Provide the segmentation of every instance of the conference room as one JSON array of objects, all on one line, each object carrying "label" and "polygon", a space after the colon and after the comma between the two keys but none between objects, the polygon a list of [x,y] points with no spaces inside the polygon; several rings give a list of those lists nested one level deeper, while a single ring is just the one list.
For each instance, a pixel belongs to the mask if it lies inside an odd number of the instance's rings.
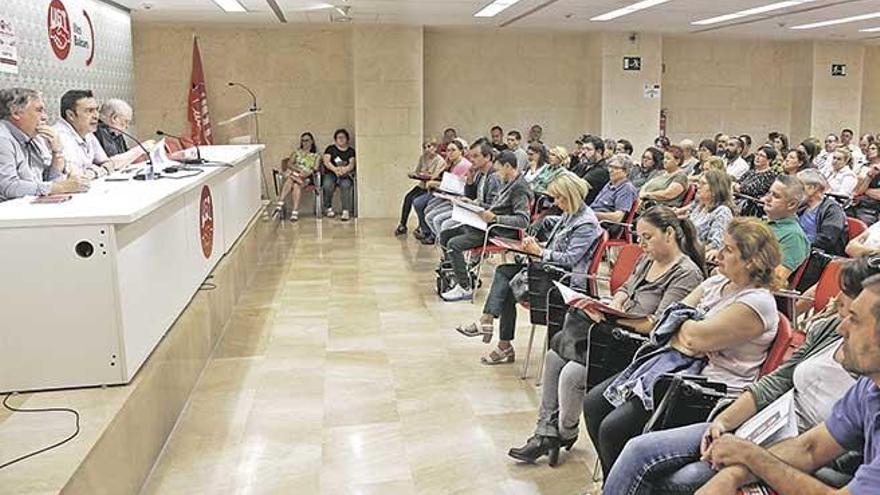
[{"label": "conference room", "polygon": [[680,494],[880,494],[880,439],[873,438],[880,405],[880,8],[874,0],[113,0],[5,0],[0,7],[0,250],[7,259],[0,267],[0,494]]}]

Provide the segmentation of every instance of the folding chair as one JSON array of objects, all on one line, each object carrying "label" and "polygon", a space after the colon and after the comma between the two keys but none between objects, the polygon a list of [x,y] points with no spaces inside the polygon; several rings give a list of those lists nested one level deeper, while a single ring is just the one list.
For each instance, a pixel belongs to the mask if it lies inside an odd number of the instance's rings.
[{"label": "folding chair", "polygon": [[[321,198],[322,194],[321,183],[321,173],[319,169],[316,169],[311,176],[311,183],[303,188],[303,192],[313,193],[315,196],[314,210],[316,218],[321,218],[322,210]],[[276,200],[278,197],[283,187],[284,179],[283,170],[289,166],[290,158],[283,158],[281,165],[281,170],[275,169],[272,170],[274,182]],[[286,204],[282,209],[282,218],[286,217]]]},{"label": "folding chair", "polygon": [[695,198],[697,190],[697,184],[693,183],[690,183],[687,188],[684,195],[682,202],[682,206],[686,206],[690,204]]},{"label": "folding chair", "polygon": [[851,217],[846,217],[846,223],[848,240],[852,240],[862,234],[868,228],[864,221]]}]

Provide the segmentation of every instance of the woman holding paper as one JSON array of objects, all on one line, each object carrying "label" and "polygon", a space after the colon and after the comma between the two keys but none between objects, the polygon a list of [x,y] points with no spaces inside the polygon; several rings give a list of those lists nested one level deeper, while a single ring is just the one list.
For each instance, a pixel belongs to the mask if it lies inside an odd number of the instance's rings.
[{"label": "woman holding paper", "polygon": [[404,197],[399,225],[395,231],[395,235],[405,235],[407,232],[407,222],[413,206],[413,202],[419,197],[428,193],[428,181],[435,181],[439,179],[446,167],[446,162],[437,152],[437,140],[434,138],[429,138],[423,144],[423,152],[417,164],[410,177],[411,178],[420,180]]},{"label": "woman holding paper", "polygon": [[[699,460],[713,440],[725,433],[735,431],[754,416],[793,390],[793,402],[798,432],[804,432],[821,423],[827,418],[833,405],[854,382],[854,378],[841,367],[841,337],[836,330],[848,312],[849,303],[862,291],[862,281],[880,272],[880,257],[854,259],[842,267],[840,277],[841,293],[822,314],[815,316],[808,330],[806,342],[779,368],[746,388],[745,392],[711,422],[651,433],[635,438],[629,442],[611,472],[605,486],[606,493],[630,493],[637,494],[693,492],[716,474],[710,465]],[[651,461],[664,458],[668,460],[655,464]]]},{"label": "woman holding paper", "polygon": [[636,229],[644,254],[626,283],[614,294],[611,306],[635,316],[608,321],[604,314],[577,304],[567,315],[562,329],[552,340],[545,361],[542,392],[542,401],[535,433],[523,447],[510,449],[509,456],[532,464],[544,455],[550,455],[551,465],[555,464],[561,445],[570,449],[577,439],[579,418],[586,385],[587,340],[591,327],[600,326],[605,332],[619,326],[644,334],[651,330],[655,316],[659,316],[672,303],[680,300],[701,283],[704,276],[702,252],[695,239],[694,227],[689,221],[679,219],[671,208],[660,206],[647,210],[638,220]]},{"label": "woman holding paper", "polygon": [[318,154],[315,139],[311,132],[305,132],[301,135],[299,146],[285,163],[282,171],[284,178],[282,189],[277,199],[276,209],[281,211],[288,196],[292,196],[292,209],[290,215],[290,221],[298,221],[298,211],[301,200],[303,188],[311,182],[313,174],[318,167],[320,158]]},{"label": "woman holding paper", "polygon": [[[556,264],[567,270],[583,273],[589,261],[590,253],[602,231],[597,218],[584,200],[588,187],[587,182],[567,171],[551,182],[547,190],[549,194],[563,211],[563,215],[555,218],[551,233],[544,248],[533,237],[525,238],[522,243],[522,250],[543,261]],[[481,363],[489,365],[513,362],[515,358],[512,342],[516,325],[516,301],[510,284],[511,280],[527,268],[524,264],[513,263],[498,266],[479,321],[466,327],[457,327],[458,332],[469,337],[482,336],[485,343],[491,342],[494,331],[494,320],[499,318],[499,341],[497,347],[481,359]],[[583,286],[585,282],[583,277],[575,277],[574,283]]]}]

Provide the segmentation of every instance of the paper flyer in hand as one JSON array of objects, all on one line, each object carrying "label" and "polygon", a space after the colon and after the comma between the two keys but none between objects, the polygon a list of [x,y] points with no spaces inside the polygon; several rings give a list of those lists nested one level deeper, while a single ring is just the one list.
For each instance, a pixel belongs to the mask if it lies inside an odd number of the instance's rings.
[{"label": "paper flyer in hand", "polygon": [[735,433],[737,437],[750,441],[761,446],[766,446],[788,438],[792,438],[798,435],[796,415],[794,411],[794,390],[790,390],[739,427]]},{"label": "paper flyer in hand", "polygon": [[453,202],[452,220],[462,224],[468,225],[481,230],[487,230],[488,226],[486,222],[482,219],[478,213],[465,208],[457,202]]},{"label": "paper flyer in hand", "polygon": [[497,246],[501,247],[507,250],[523,254],[534,257],[537,255],[528,252],[524,250],[522,241],[512,239],[500,238],[490,238],[489,241],[493,244]]},{"label": "paper flyer in hand", "polygon": [[630,314],[583,294],[579,293],[573,290],[557,281],[554,281],[555,286],[558,288],[565,302],[570,305],[577,303],[580,305],[585,305],[591,310],[600,312],[613,317],[634,319],[639,318],[643,318],[647,315]]},{"label": "paper flyer in hand", "polygon": [[451,173],[444,173],[439,188],[440,191],[459,196],[464,195],[465,189],[465,178],[457,176]]}]

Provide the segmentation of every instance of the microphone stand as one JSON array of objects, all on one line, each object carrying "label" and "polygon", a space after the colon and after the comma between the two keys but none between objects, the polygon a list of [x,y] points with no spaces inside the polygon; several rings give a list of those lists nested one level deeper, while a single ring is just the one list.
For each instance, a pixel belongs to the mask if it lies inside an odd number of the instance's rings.
[{"label": "microphone stand", "polygon": [[[254,115],[256,142],[259,145],[261,140],[259,122],[259,107],[258,107],[256,94],[249,88],[243,84],[231,81],[226,84],[231,87],[236,86],[240,87],[246,91],[251,97],[251,106],[249,110]],[[268,184],[263,164],[262,149],[258,153],[258,157],[262,182],[262,200],[269,200],[268,189]],[[264,215],[268,215],[268,209],[265,210]],[[269,203],[267,201],[267,208]]]},{"label": "microphone stand", "polygon": [[99,119],[99,123],[104,125],[113,130],[118,132],[134,141],[141,149],[145,154],[148,166],[143,174],[136,174],[134,178],[137,180],[154,180],[160,178],[161,174],[154,172],[154,165],[150,153],[139,139],[132,135],[120,129],[111,126],[104,121]]}]

